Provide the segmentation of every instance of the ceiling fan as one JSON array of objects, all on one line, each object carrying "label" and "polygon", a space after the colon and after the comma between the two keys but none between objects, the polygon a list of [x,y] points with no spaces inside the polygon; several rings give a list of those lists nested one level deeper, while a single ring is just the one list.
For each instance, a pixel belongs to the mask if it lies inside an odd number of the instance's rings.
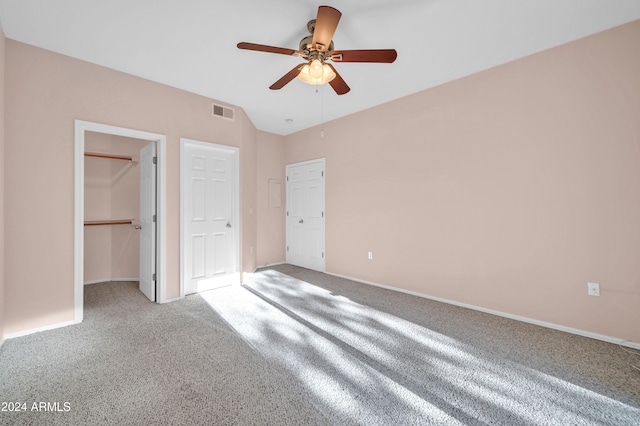
[{"label": "ceiling fan", "polygon": [[297,56],[301,57],[308,62],[297,65],[269,88],[273,90],[279,90],[291,81],[297,76],[303,81],[309,84],[323,84],[328,82],[339,96],[350,91],[349,87],[331,64],[326,63],[327,59],[336,62],[354,62],[393,63],[397,57],[396,49],[356,50],[334,50],[334,44],[332,38],[342,15],[337,9],[329,6],[319,6],[317,18],[308,22],[307,27],[311,34],[300,41],[299,50],[297,50],[244,42],[238,43],[237,47],[242,49]]}]

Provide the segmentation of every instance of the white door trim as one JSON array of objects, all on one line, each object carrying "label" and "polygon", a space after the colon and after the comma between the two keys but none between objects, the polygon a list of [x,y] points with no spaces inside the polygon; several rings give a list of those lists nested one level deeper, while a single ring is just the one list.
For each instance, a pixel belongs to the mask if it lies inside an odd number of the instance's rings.
[{"label": "white door trim", "polygon": [[74,322],[79,323],[83,320],[84,276],[84,167],[85,131],[101,133],[157,142],[157,156],[158,160],[157,169],[157,213],[158,217],[156,246],[157,250],[157,294],[156,298],[158,303],[164,303],[169,302],[166,298],[166,136],[148,132],[79,120],[75,120],[74,177]]},{"label": "white door trim", "polygon": [[184,138],[180,138],[180,246],[180,298],[185,298],[185,275],[188,269],[185,266],[185,250],[185,239],[187,236],[187,220],[186,216],[187,190],[185,186],[187,183],[187,168],[182,165],[186,154],[186,145],[191,144],[209,148],[226,150],[234,152],[234,189],[233,223],[238,225],[233,227],[234,231],[233,236],[235,240],[235,245],[236,274],[238,278],[238,282],[233,284],[240,284],[240,228],[241,224],[240,219],[240,188],[239,184],[240,180],[240,149],[237,147]]}]

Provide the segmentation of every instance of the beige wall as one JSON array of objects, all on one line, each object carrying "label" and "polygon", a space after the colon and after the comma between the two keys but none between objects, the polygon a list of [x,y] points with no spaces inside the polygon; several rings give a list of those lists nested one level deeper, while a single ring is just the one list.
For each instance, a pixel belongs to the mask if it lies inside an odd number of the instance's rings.
[{"label": "beige wall", "polygon": [[242,171],[240,178],[241,189],[240,192],[240,204],[242,225],[241,232],[241,240],[245,242],[241,248],[241,255],[243,259],[243,282],[256,269],[257,225],[257,190],[256,186],[257,178],[256,172],[257,162],[257,144],[256,146],[257,133],[256,129],[251,125],[244,128],[245,133],[243,139],[245,141],[244,148],[240,154],[240,167]]},{"label": "beige wall", "polygon": [[286,258],[285,247],[286,243],[285,238],[285,152],[284,137],[264,132],[258,132],[257,147],[258,162],[257,167],[258,238],[257,255],[257,265],[262,266],[277,263],[284,262]]},{"label": "beige wall", "polygon": [[[249,273],[258,265],[284,261],[284,215],[269,206],[269,179],[284,179],[284,165],[320,157],[327,158],[327,271],[465,303],[623,339],[639,340],[640,280],[640,138],[640,72],[640,22],[636,22],[514,62],[323,125],[325,138],[317,127],[284,138],[258,131],[239,108],[234,122],[211,117],[209,99],[8,40],[6,46],[5,143],[5,196],[0,198],[5,208],[5,268],[0,283],[5,285],[4,335],[73,319],[73,119],[81,119],[167,135],[167,248],[168,298],[179,296],[179,137],[184,137],[240,147],[242,272]],[[587,280],[601,283],[602,297],[586,296]],[[374,251],[374,260],[367,260],[366,251]]]},{"label": "beige wall", "polygon": [[241,266],[242,272],[251,272],[255,266],[255,257],[250,256],[250,248],[256,246],[255,195],[256,129],[241,109],[237,107],[235,122],[212,116],[210,99],[16,42],[6,40],[6,175],[12,178],[7,184],[5,197],[6,243],[5,298],[11,302],[6,305],[4,330],[5,334],[71,321],[73,317],[73,292],[74,120],[79,119],[167,135],[167,299],[179,297],[179,138],[183,137],[240,147],[241,173],[242,213]]},{"label": "beige wall", "polygon": [[4,231],[5,223],[5,217],[4,213],[5,205],[5,107],[5,52],[6,40],[1,27],[0,30],[0,343],[4,337],[4,316],[5,294],[5,235]]},{"label": "beige wall", "polygon": [[[325,123],[323,140],[317,127],[286,137],[286,164],[326,156],[326,271],[616,338],[640,341],[640,94],[640,20],[630,24],[544,52],[329,123]],[[602,297],[587,297],[587,281],[599,282]],[[367,251],[374,251],[374,260],[367,260]]]},{"label": "beige wall", "polygon": [[[134,161],[128,161],[90,157],[85,157],[85,190],[84,194],[85,208],[85,220],[135,219],[139,221],[140,201],[140,172],[138,159],[140,151],[149,141],[91,132],[85,132],[85,151],[115,154],[134,157]],[[139,278],[139,250],[140,232],[132,225],[109,225],[105,226],[88,226],[84,228],[84,282],[100,282],[104,281]]]}]

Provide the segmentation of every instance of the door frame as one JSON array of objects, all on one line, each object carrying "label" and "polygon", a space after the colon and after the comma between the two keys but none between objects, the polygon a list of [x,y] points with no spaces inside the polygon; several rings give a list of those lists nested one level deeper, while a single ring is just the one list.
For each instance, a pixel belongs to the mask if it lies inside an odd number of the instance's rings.
[{"label": "door frame", "polygon": [[185,262],[191,259],[186,259],[185,250],[185,243],[187,223],[186,213],[187,193],[186,189],[187,173],[187,168],[182,166],[186,153],[186,145],[190,144],[209,149],[231,151],[234,153],[234,178],[233,197],[234,199],[232,208],[233,212],[232,216],[235,224],[233,235],[235,242],[235,267],[238,278],[238,282],[232,284],[239,285],[241,280],[240,263],[240,237],[241,233],[240,210],[240,150],[238,147],[209,142],[185,138],[180,138],[180,298],[185,298],[185,275],[188,269]]},{"label": "door frame", "polygon": [[157,143],[157,197],[156,202],[157,208],[156,271],[156,283],[157,287],[156,296],[157,303],[165,303],[169,301],[166,297],[166,136],[148,132],[81,120],[75,120],[74,153],[74,322],[78,323],[83,320],[84,298],[84,182],[85,178],[84,167],[85,135],[86,131],[145,140]]}]

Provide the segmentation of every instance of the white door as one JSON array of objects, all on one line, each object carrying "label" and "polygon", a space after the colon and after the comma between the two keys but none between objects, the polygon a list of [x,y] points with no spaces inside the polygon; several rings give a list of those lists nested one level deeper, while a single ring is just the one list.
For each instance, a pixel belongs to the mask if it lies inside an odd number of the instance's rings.
[{"label": "white door", "polygon": [[140,269],[140,279],[139,288],[151,301],[155,301],[156,293],[156,189],[156,146],[155,142],[151,142],[140,151]]},{"label": "white door", "polygon": [[237,243],[238,235],[237,204],[237,168],[238,154],[237,149],[201,142],[182,139],[181,152],[181,220],[183,224],[182,261],[184,290],[186,294],[194,293],[232,284],[239,283]]},{"label": "white door", "polygon": [[287,179],[286,184],[287,197],[286,201],[287,207],[287,248],[286,255],[287,263],[324,272],[325,268],[325,159],[320,159],[299,163],[287,165],[286,170]]}]

